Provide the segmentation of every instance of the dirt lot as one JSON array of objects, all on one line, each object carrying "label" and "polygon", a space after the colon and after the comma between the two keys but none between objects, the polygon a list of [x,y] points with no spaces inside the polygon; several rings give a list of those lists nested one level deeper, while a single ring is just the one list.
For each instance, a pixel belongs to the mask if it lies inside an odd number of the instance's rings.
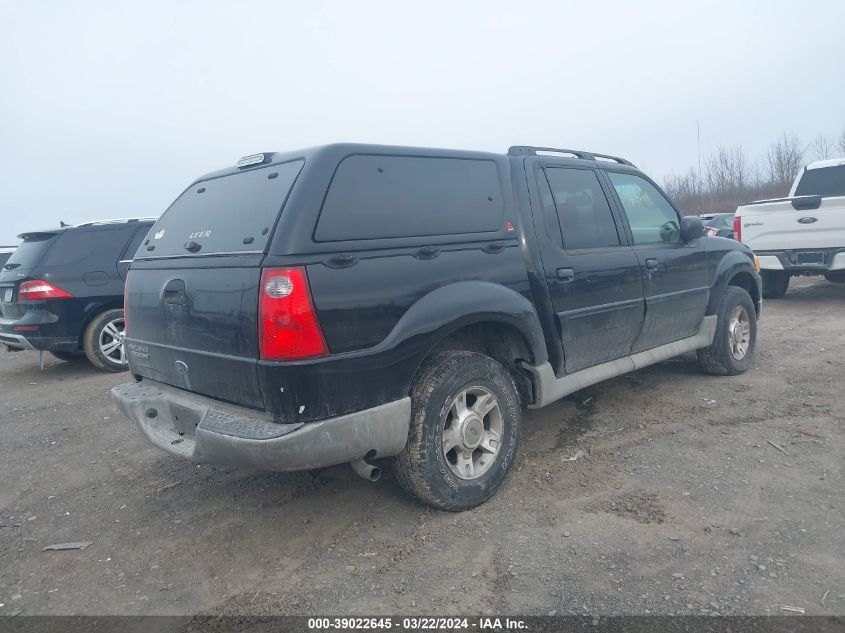
[{"label": "dirt lot", "polygon": [[[754,370],[741,377],[713,378],[701,374],[693,354],[604,383],[526,416],[525,440],[516,467],[503,489],[483,507],[459,515],[427,510],[404,496],[391,478],[372,485],[342,466],[312,473],[274,474],[192,465],[154,449],[111,405],[107,389],[126,379],[49,359],[42,373],[35,353],[0,354],[0,613],[49,614],[487,613],[560,614],[696,613],[779,614],[781,605],[801,607],[809,614],[845,614],[845,521],[842,466],[845,453],[845,287],[802,280],[781,300],[766,303]],[[66,541],[94,541],[85,551],[42,552],[43,546]]]}]

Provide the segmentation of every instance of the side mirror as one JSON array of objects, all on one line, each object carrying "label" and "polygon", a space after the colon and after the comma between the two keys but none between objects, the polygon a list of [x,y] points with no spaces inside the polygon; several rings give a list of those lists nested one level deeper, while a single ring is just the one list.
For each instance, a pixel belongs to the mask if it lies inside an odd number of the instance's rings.
[{"label": "side mirror", "polygon": [[702,237],[705,231],[704,226],[701,220],[698,216],[685,216],[681,218],[680,229],[680,234],[682,241],[687,242]]}]

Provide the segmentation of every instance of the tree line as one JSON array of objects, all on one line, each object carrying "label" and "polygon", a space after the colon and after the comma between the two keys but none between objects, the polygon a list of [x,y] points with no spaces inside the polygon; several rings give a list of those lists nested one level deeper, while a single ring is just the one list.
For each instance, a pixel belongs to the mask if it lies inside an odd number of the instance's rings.
[{"label": "tree line", "polygon": [[807,144],[794,133],[785,133],[770,145],[765,155],[759,160],[753,161],[741,146],[721,146],[702,160],[701,169],[691,168],[683,173],[670,174],[664,178],[663,189],[684,214],[732,212],[740,205],[756,200],[787,196],[794,179],[804,165],[811,161],[845,156],[845,130],[836,140],[821,134]]}]

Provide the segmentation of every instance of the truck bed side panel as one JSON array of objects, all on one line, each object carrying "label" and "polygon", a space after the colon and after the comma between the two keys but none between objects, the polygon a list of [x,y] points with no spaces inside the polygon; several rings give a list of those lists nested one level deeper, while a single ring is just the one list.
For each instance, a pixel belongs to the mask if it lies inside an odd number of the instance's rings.
[{"label": "truck bed side panel", "polygon": [[737,211],[741,218],[742,241],[756,251],[767,251],[789,249],[804,249],[845,247],[845,196],[834,198],[822,198],[819,208],[813,209],[795,209],[790,201],[785,201],[748,205],[742,207]]}]

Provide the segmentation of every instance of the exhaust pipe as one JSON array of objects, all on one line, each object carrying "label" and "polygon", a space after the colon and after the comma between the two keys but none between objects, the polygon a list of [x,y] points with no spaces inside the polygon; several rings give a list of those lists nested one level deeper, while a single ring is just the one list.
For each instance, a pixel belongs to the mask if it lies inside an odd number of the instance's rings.
[{"label": "exhaust pipe", "polygon": [[381,472],[380,468],[369,463],[363,459],[361,459],[350,463],[350,465],[356,474],[369,481],[374,482],[379,480],[381,476]]}]

